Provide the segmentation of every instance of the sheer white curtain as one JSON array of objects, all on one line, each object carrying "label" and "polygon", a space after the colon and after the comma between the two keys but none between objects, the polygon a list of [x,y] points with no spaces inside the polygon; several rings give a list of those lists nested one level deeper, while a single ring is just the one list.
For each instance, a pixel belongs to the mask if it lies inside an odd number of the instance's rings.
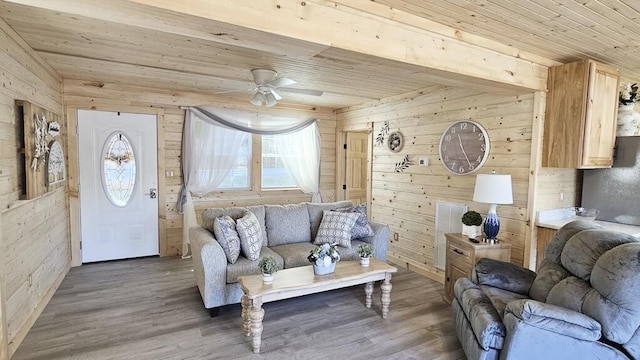
[{"label": "sheer white curtain", "polygon": [[237,130],[206,122],[195,113],[187,110],[183,139],[182,156],[182,166],[184,183],[178,204],[178,210],[183,212],[183,256],[189,256],[189,249],[188,232],[190,227],[197,225],[195,210],[191,196],[191,192],[198,196],[202,196],[217,189],[234,165],[239,153],[243,141],[247,140],[250,134]]},{"label": "sheer white curtain", "polygon": [[177,210],[183,214],[183,257],[190,257],[189,227],[197,225],[196,215],[191,193],[201,196],[216,190],[233,166],[238,155],[242,141],[252,133],[264,135],[277,135],[276,145],[285,166],[290,172],[303,192],[311,194],[313,202],[321,202],[319,191],[320,167],[320,137],[316,119],[298,119],[276,115],[254,114],[246,111],[200,107],[187,108],[183,133],[182,156],[182,165],[183,183],[177,205]]},{"label": "sheer white curtain", "polygon": [[319,191],[320,171],[320,150],[321,146],[318,125],[315,121],[314,123],[301,130],[285,134],[274,136],[276,151],[281,158],[284,165],[293,177],[301,190],[305,193],[312,195],[312,202],[322,202]]}]

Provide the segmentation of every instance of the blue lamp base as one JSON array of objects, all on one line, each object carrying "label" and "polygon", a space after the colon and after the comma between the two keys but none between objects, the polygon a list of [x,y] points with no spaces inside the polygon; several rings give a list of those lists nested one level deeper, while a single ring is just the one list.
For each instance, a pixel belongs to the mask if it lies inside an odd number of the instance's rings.
[{"label": "blue lamp base", "polygon": [[488,240],[496,240],[499,232],[500,226],[500,222],[496,212],[496,204],[491,204],[489,211],[486,218],[485,218],[483,230]]}]

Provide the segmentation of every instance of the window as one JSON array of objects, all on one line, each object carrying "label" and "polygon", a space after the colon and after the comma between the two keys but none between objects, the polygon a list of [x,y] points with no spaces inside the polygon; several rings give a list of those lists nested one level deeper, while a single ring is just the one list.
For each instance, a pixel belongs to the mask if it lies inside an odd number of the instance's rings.
[{"label": "window", "polygon": [[284,165],[281,155],[276,151],[275,138],[276,135],[262,135],[262,157],[261,161],[262,171],[262,175],[261,182],[262,188],[298,188],[297,183],[291,174]]},{"label": "window", "polygon": [[252,150],[251,143],[251,136],[244,136],[241,141],[239,153],[233,166],[223,181],[218,187],[218,189],[250,189],[251,160],[251,154]]}]

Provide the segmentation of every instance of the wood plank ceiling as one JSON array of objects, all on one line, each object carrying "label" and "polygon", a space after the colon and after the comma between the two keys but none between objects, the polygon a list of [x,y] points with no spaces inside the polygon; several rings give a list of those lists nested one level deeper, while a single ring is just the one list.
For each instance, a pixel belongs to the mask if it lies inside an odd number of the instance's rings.
[{"label": "wood plank ceiling", "polygon": [[[35,50],[65,78],[102,83],[111,83],[169,89],[178,92],[196,92],[221,96],[246,96],[248,102],[253,84],[250,72],[251,68],[268,67],[299,82],[294,87],[324,91],[321,97],[287,93],[284,101],[289,103],[340,108],[420,89],[437,83],[452,85],[461,84],[461,80],[443,78],[421,67],[370,56],[198,18],[181,16],[158,10],[141,9],[141,5],[119,0],[110,1],[86,0],[82,2],[93,7],[95,15],[86,15],[6,2],[0,3],[0,16]],[[508,45],[550,60],[549,64],[590,57],[620,67],[624,78],[640,81],[640,0],[584,0],[579,2],[558,0],[441,0],[436,2],[419,0],[377,0],[373,3],[348,0],[338,0],[342,5],[378,16],[392,17],[393,11],[400,11]]]}]

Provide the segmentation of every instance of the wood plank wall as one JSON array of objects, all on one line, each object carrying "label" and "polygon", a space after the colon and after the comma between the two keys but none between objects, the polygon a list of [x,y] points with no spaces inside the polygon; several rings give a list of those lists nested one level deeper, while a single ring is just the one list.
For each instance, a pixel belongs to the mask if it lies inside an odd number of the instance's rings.
[{"label": "wood plank wall", "polygon": [[[390,240],[389,255],[391,260],[442,282],[444,272],[434,267],[435,221],[435,205],[439,201],[469,204],[470,209],[486,214],[489,205],[472,202],[475,175],[460,176],[449,173],[440,162],[438,152],[440,136],[447,127],[456,120],[469,119],[479,122],[487,129],[491,142],[490,157],[478,173],[489,173],[495,169],[497,173],[513,175],[514,205],[498,205],[498,211],[501,221],[501,238],[513,245],[511,262],[522,265],[527,227],[528,179],[531,150],[531,140],[534,98],[533,94],[518,96],[494,95],[461,88],[441,87],[435,86],[423,90],[337,111],[338,129],[348,128],[361,123],[374,122],[374,139],[385,121],[390,121],[390,131],[398,130],[404,135],[405,145],[399,154],[391,153],[385,145],[375,146],[373,151],[372,218],[390,225],[391,233],[398,233],[398,240]],[[402,173],[394,173],[394,164],[407,154],[414,165],[421,156],[429,159],[429,167],[411,166]]]},{"label": "wood plank wall", "polygon": [[[319,119],[322,143],[321,192],[324,201],[332,201],[335,197],[334,183],[335,171],[335,134],[336,126],[335,115],[332,109],[300,106],[288,106],[280,104],[272,108],[256,107],[250,104],[248,96],[241,95],[236,97],[216,97],[210,94],[185,93],[168,90],[136,87],[113,84],[106,84],[80,80],[64,79],[64,100],[67,112],[76,108],[93,108],[102,106],[117,107],[143,107],[162,108],[164,112],[164,143],[158,146],[164,146],[165,154],[165,173],[158,176],[165,177],[165,197],[160,201],[166,212],[166,219],[161,219],[160,225],[164,230],[165,238],[160,240],[161,256],[181,255],[182,231],[182,216],[176,211],[176,202],[182,182],[180,170],[180,159],[184,118],[184,111],[179,107],[201,105],[225,107],[299,116],[304,118],[313,117]],[[206,197],[194,198],[197,213],[208,207],[241,206],[270,203],[295,203],[310,200],[310,196],[296,190],[290,191],[268,190],[270,191],[232,191],[213,193]],[[165,176],[168,171],[173,171],[174,177]],[[69,148],[70,152],[78,150]],[[78,195],[71,193],[72,198]]]},{"label": "wood plank wall", "polygon": [[[58,114],[62,114],[62,81],[59,75],[38,56],[7,24],[0,20],[0,77],[2,85],[0,91],[0,281],[0,360],[11,356],[66,274],[70,265],[67,191],[64,187],[32,200],[19,200],[24,190],[20,180],[23,164],[18,154],[21,132],[16,116],[15,100],[25,100]],[[61,121],[62,131],[65,132],[65,122]]]}]

